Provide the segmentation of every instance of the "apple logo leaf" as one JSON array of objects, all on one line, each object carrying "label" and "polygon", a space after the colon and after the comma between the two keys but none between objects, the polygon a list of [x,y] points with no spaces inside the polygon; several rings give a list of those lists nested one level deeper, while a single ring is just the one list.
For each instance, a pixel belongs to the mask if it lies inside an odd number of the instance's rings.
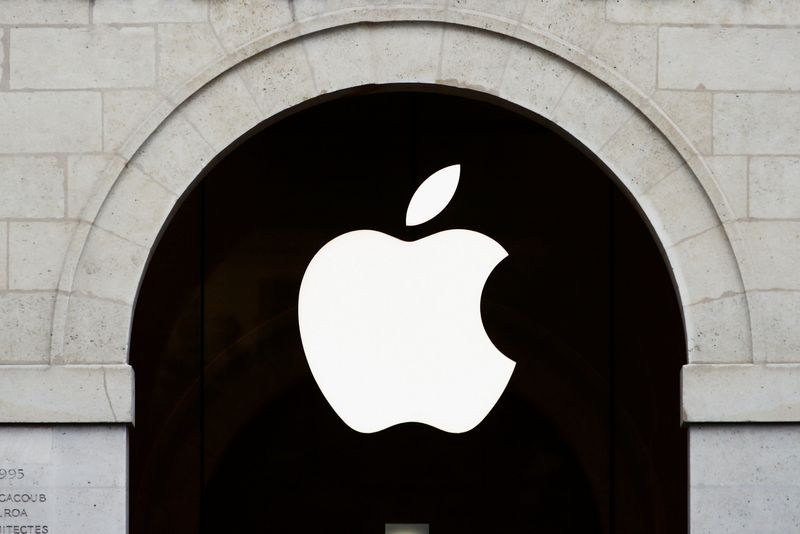
[{"label": "apple logo leaf", "polygon": [[428,221],[440,213],[448,204],[452,198],[457,188],[460,174],[460,164],[456,164],[441,169],[430,176],[419,186],[410,201],[406,216],[406,226],[415,226]]}]

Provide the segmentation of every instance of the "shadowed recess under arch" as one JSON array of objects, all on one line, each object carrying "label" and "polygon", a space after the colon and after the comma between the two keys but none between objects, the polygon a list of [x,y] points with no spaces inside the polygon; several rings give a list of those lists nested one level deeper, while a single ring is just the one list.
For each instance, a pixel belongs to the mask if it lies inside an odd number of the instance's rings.
[{"label": "shadowed recess under arch", "polygon": [[[642,219],[600,167],[553,131],[501,106],[464,95],[413,92],[365,87],[287,116],[249,139],[218,162],[177,212],[154,253],[137,306],[130,356],[138,376],[138,423],[133,437],[132,514],[134,532],[196,532],[199,525],[256,532],[374,532],[385,522],[430,522],[437,533],[497,530],[504,532],[679,532],[686,527],[686,437],[678,425],[678,371],[685,357],[679,309],[666,266]],[[483,322],[494,343],[518,364],[510,385],[484,423],[465,435],[448,435],[421,425],[401,425],[369,437],[349,430],[325,403],[307,368],[298,337],[295,306],[300,278],[311,256],[333,236],[366,226],[408,240],[456,226],[481,231],[501,243],[510,254],[488,280],[482,303]],[[462,162],[462,181],[450,207],[420,228],[404,227],[405,208],[418,184],[433,171],[453,161]]]}]

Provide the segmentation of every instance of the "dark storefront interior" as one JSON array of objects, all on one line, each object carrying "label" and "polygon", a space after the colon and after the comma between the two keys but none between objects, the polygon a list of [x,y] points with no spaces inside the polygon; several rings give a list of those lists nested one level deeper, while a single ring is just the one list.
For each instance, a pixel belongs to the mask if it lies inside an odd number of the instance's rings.
[{"label": "dark storefront interior", "polygon": [[[479,93],[410,85],[361,88],[322,98],[275,119],[214,163],[180,205],[155,248],[137,301],[130,352],[136,375],[136,424],[131,437],[131,532],[135,534],[216,532],[382,534],[386,523],[429,523],[432,534],[509,533],[687,533],[687,451],[685,430],[679,427],[679,371],[685,360],[685,340],[678,301],[666,262],[637,209],[601,165],[546,121]],[[367,227],[409,241],[451,228],[466,228],[489,235],[509,252],[486,283],[481,308],[486,329],[497,348],[518,364],[506,390],[486,419],[470,433],[452,434],[411,422],[373,434],[361,434],[348,428],[327,404],[310,372],[302,350],[297,323],[297,297],[305,267],[321,246],[342,233]],[[434,171],[460,162],[461,182],[449,207],[429,222],[408,229],[404,224],[407,205],[418,185]]]}]

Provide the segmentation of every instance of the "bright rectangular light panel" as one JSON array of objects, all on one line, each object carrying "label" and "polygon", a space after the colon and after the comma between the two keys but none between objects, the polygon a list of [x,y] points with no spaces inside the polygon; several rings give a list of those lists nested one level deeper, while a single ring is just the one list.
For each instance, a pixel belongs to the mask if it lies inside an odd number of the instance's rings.
[{"label": "bright rectangular light panel", "polygon": [[385,534],[429,534],[429,524],[386,524],[385,529]]}]

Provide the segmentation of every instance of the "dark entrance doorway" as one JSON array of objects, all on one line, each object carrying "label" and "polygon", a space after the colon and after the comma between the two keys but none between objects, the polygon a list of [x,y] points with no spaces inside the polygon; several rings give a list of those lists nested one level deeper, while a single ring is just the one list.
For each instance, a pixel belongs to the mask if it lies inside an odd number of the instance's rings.
[{"label": "dark entrance doorway", "polygon": [[[685,345],[679,307],[667,267],[642,218],[600,165],[552,126],[498,100],[471,93],[416,86],[361,87],[294,110],[249,137],[212,166],[176,212],[153,254],[137,303],[131,343],[131,361],[137,375],[136,422],[131,445],[131,531],[136,534],[218,532],[381,534],[386,523],[429,523],[432,533],[686,533],[686,437],[678,422],[679,375]],[[361,434],[348,428],[325,401],[305,361],[297,324],[297,295],[305,267],[321,246],[342,233],[369,228],[409,241],[451,228],[478,230],[500,243],[510,254],[493,272],[484,289],[481,308],[484,324],[494,344],[517,364],[511,382],[493,410],[477,428],[464,434],[449,434],[421,424],[405,423],[374,434]],[[461,183],[450,205],[430,222],[410,229],[404,225],[406,207],[418,184],[436,170],[460,162]]]}]

